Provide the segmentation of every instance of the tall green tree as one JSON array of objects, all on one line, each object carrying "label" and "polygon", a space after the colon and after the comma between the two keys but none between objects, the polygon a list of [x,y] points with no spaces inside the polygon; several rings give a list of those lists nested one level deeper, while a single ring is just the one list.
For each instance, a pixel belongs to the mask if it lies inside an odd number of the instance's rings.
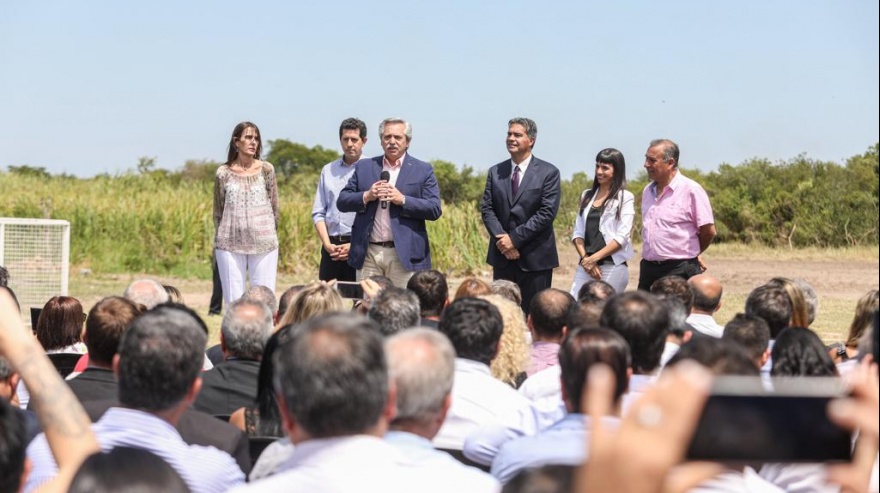
[{"label": "tall green tree", "polygon": [[313,173],[319,171],[327,163],[339,158],[339,153],[331,149],[326,149],[319,145],[310,148],[304,145],[284,139],[276,139],[268,142],[270,149],[265,159],[273,164],[278,175],[288,178],[293,174],[304,172]]}]

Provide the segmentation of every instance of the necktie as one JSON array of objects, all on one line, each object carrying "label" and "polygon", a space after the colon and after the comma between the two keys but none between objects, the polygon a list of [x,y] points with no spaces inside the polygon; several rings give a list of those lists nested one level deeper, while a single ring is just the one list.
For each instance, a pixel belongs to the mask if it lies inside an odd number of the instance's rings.
[{"label": "necktie", "polygon": [[512,195],[515,197],[517,194],[520,182],[520,168],[517,164],[514,169],[512,177],[511,186]]}]

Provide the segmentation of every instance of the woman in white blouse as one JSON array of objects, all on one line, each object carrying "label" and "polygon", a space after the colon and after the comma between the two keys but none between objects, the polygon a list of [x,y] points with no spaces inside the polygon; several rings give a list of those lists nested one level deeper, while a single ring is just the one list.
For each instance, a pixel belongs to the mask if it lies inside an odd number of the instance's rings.
[{"label": "woman in white blouse", "polygon": [[581,287],[590,279],[602,280],[608,283],[619,293],[626,289],[629,276],[627,262],[634,254],[630,239],[630,235],[635,215],[633,194],[626,190],[626,171],[624,157],[620,151],[609,147],[599,152],[596,157],[596,167],[592,187],[582,193],[572,240],[580,258],[570,293],[576,298]]}]

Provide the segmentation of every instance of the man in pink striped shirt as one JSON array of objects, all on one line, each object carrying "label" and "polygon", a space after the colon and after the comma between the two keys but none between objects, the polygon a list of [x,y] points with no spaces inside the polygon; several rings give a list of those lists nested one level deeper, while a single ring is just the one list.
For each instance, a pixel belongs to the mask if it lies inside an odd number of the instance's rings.
[{"label": "man in pink striped shirt", "polygon": [[706,270],[706,266],[700,258],[700,254],[710,245],[716,233],[711,205],[705,191],[699,184],[680,173],[678,168],[680,151],[677,144],[667,139],[659,139],[651,141],[645,156],[644,166],[652,182],[645,187],[642,197],[642,236],[643,246],[638,289],[647,291],[656,279],[674,274],[687,279]]}]

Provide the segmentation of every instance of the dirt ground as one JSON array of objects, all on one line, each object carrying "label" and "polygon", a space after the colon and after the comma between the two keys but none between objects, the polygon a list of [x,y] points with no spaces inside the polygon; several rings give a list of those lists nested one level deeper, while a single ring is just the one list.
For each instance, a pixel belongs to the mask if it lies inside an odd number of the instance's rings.
[{"label": "dirt ground", "polygon": [[[722,324],[743,310],[745,298],[751,290],[775,276],[804,278],[815,290],[819,298],[819,313],[812,327],[827,342],[839,340],[846,334],[857,300],[870,289],[877,289],[880,266],[877,250],[864,249],[854,252],[846,250],[786,251],[763,248],[713,246],[705,256],[709,269],[707,273],[720,279],[724,288],[723,304],[715,318]],[[86,275],[71,271],[70,295],[79,298],[86,310],[103,296],[121,293],[132,280],[149,276],[143,275]],[[175,286],[182,291],[186,303],[201,313],[212,330],[212,339],[216,339],[221,317],[207,317],[207,311],[211,290],[211,280],[184,279],[164,277],[155,277],[161,282]],[[554,287],[569,291],[577,259],[574,249],[567,245],[560,245],[560,267],[554,273]],[[302,276],[280,276],[278,283],[279,292],[289,285],[310,281]],[[638,256],[630,262],[630,281],[628,289],[634,289],[638,279]],[[450,279],[450,288],[453,293],[463,278],[458,277]],[[491,281],[491,272],[487,265],[479,277]]]}]

